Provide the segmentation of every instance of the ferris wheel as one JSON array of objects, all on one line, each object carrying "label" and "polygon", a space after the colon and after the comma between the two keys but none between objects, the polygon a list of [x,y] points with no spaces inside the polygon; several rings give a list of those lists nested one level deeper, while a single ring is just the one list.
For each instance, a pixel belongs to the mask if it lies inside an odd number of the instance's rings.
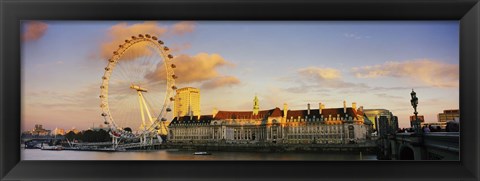
[{"label": "ferris wheel", "polygon": [[110,135],[114,138],[138,138],[143,139],[156,137],[159,139],[165,140],[168,133],[166,122],[169,117],[172,110],[170,107],[174,100],[175,80],[177,77],[172,70],[177,67],[172,62],[173,57],[170,53],[169,48],[163,44],[165,43],[154,36],[147,34],[139,34],[126,40],[114,51],[105,68],[104,74],[102,78],[101,92],[99,96],[101,101],[100,106],[105,123],[110,129]]}]

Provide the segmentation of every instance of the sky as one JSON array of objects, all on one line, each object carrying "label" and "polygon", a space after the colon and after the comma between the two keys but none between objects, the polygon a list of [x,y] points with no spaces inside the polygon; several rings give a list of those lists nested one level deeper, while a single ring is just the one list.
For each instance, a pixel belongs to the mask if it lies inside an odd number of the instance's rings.
[{"label": "sky", "polygon": [[23,21],[22,26],[22,130],[30,130],[37,124],[41,124],[48,129],[63,128],[85,129],[102,124],[99,94],[105,67],[117,46],[130,36],[147,33],[159,37],[171,50],[176,65],[175,74],[179,76],[176,83],[178,87],[198,87],[201,92],[201,114],[212,114],[212,109],[243,111],[252,110],[254,95],[258,96],[261,109],[283,108],[285,102],[291,110],[306,109],[309,102],[315,110],[320,102],[328,108],[343,107],[344,99],[349,107],[353,101],[367,109],[388,109],[399,118],[399,127],[409,127],[409,117],[413,111],[410,101],[410,92],[414,89],[419,99],[418,113],[425,116],[426,122],[436,122],[438,113],[446,109],[459,109],[459,21],[453,21]]}]

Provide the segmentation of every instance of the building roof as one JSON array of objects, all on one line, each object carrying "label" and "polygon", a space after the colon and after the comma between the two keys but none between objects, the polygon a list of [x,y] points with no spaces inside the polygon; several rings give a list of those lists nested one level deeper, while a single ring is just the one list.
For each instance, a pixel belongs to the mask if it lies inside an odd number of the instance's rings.
[{"label": "building roof", "polygon": [[199,117],[200,116],[195,116],[189,117],[191,116],[175,117],[170,123],[170,125],[181,124],[186,124],[203,123],[210,124],[210,123],[213,118],[213,116],[211,115],[202,115]]},{"label": "building roof", "polygon": [[220,111],[215,115],[214,119],[218,120],[221,119],[261,119],[269,117],[280,117],[282,116],[282,112],[277,106],[276,108],[268,110],[263,110],[259,111],[257,115],[253,115],[253,111]]},{"label": "building roof", "polygon": [[349,106],[346,110],[346,113],[344,113],[344,108],[328,108],[322,109],[322,112],[320,116],[319,109],[312,109],[310,110],[310,114],[308,114],[308,110],[288,110],[287,115],[287,119],[300,117],[303,118],[307,117],[308,118],[313,118],[314,115],[317,119],[318,118],[322,115],[324,118],[328,118],[330,114],[332,117],[336,117],[338,113],[341,117],[345,117],[345,115],[347,115],[353,118],[357,117],[357,111],[353,109]]}]

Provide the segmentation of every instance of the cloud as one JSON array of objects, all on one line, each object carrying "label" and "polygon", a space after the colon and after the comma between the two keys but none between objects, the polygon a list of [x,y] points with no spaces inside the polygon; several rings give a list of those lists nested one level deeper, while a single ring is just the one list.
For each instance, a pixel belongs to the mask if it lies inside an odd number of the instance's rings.
[{"label": "cloud", "polygon": [[[120,23],[113,26],[108,30],[109,42],[104,42],[101,46],[101,57],[106,60],[113,55],[113,51],[117,50],[119,45],[124,43],[125,40],[131,38],[131,36],[137,36],[140,34],[148,34],[159,37],[164,35],[168,31],[167,27],[159,26],[156,22],[152,21],[146,21],[148,22],[139,23],[130,25],[126,23]],[[135,57],[129,57],[130,59],[139,56],[147,55],[151,54],[151,51],[145,48],[143,52],[136,52]]]},{"label": "cloud", "polygon": [[359,35],[355,33],[344,33],[344,37],[346,38],[357,39],[366,39],[371,38],[371,36],[367,36]]},{"label": "cloud", "polygon": [[419,81],[427,85],[435,87],[459,87],[459,64],[449,64],[441,62],[428,59],[419,59],[417,60],[411,60],[403,62],[398,62],[392,61],[377,65],[370,66],[356,67],[352,68],[352,72],[354,73],[357,78],[372,78],[387,77],[404,78],[408,78],[412,80]]},{"label": "cloud", "polygon": [[[131,36],[137,36],[140,34],[149,34],[158,38],[164,38],[169,31],[173,35],[183,35],[194,32],[195,28],[194,22],[187,21],[183,21],[175,24],[171,26],[162,26],[158,23],[154,21],[147,21],[141,23],[129,24],[125,22],[114,25],[108,30],[107,35],[108,40],[101,44],[101,50],[100,54],[101,58],[106,60],[113,55],[113,51],[117,50],[119,45],[124,43],[125,39],[131,39]],[[152,54],[152,50],[147,49],[144,47],[139,47],[135,50],[135,53],[130,55],[124,55],[124,59],[128,60]],[[173,52],[182,50],[190,48],[190,43],[184,43],[177,45],[172,45],[171,51]]]},{"label": "cloud", "polygon": [[313,93],[322,93],[330,91],[330,89],[343,89],[335,91],[342,91],[346,93],[357,92],[365,90],[370,88],[369,86],[363,83],[347,82],[342,79],[341,71],[337,69],[332,68],[314,67],[308,67],[306,68],[302,68],[297,70],[299,77],[292,76],[290,77],[282,77],[276,80],[284,82],[292,82],[293,86],[284,88],[281,90],[291,93],[300,94]]},{"label": "cloud", "polygon": [[195,23],[191,21],[181,21],[183,22],[176,23],[171,30],[171,32],[175,35],[182,35],[184,34],[193,32],[195,29]]},{"label": "cloud", "polygon": [[34,41],[39,39],[44,36],[44,35],[48,28],[48,25],[45,23],[38,21],[30,21],[25,24],[25,30],[22,36],[22,39],[25,41]]},{"label": "cloud", "polygon": [[298,70],[298,73],[305,76],[311,77],[316,79],[327,80],[337,79],[341,77],[341,74],[339,70],[331,68],[310,67],[309,67],[305,68]]},{"label": "cloud", "polygon": [[381,98],[394,99],[403,99],[404,97],[399,96],[391,95],[384,93],[379,93],[375,94],[375,95]]},{"label": "cloud", "polygon": [[[218,54],[199,53],[199,54],[192,56],[182,54],[174,58],[173,62],[177,67],[173,70],[177,76],[176,83],[193,83],[197,82],[210,81],[208,82],[204,82],[203,86],[213,86],[216,88],[220,86],[224,86],[236,84],[240,82],[237,78],[230,76],[225,76],[220,74],[217,69],[221,67],[230,66],[234,65],[223,58],[223,57]],[[166,76],[164,64],[159,64],[155,71],[146,75],[146,78],[153,82],[156,81],[164,81]]]},{"label": "cloud", "polygon": [[364,88],[369,87],[364,84],[359,84],[355,83],[347,82],[341,79],[341,71],[333,68],[311,67],[306,68],[298,69],[297,73],[303,77],[302,81],[296,81],[299,82],[303,82],[306,80],[307,82],[302,84],[304,85],[299,88],[291,88],[290,87],[290,91],[297,89],[297,93],[299,89],[313,87],[317,87],[319,86],[323,88],[343,88],[360,87]]},{"label": "cloud", "polygon": [[220,77],[207,81],[206,82],[202,84],[201,88],[206,89],[212,89],[220,87],[229,86],[240,84],[240,80],[238,78],[231,76],[223,76],[225,77]]},{"label": "cloud", "polygon": [[184,50],[188,49],[192,46],[191,45],[190,43],[184,43],[182,44],[175,44],[171,46],[170,51],[173,52],[180,52]]}]

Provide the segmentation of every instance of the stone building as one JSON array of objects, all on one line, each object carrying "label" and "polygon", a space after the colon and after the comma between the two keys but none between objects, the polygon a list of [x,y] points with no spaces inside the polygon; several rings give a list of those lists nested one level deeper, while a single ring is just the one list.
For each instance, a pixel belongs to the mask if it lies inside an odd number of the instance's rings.
[{"label": "stone building", "polygon": [[363,107],[357,108],[354,102],[351,107],[346,107],[345,100],[343,108],[325,108],[325,105],[320,103],[318,109],[311,109],[309,103],[306,110],[288,110],[288,105],[284,104],[283,110],[277,107],[272,109],[260,110],[257,97],[255,97],[253,111],[218,111],[214,110],[212,115],[175,117],[169,125],[169,134],[168,138],[169,142],[184,143],[232,143],[239,144],[262,143],[303,144],[337,144],[360,143],[366,141],[369,129],[368,127],[371,122],[365,123],[365,116],[363,112]]}]

